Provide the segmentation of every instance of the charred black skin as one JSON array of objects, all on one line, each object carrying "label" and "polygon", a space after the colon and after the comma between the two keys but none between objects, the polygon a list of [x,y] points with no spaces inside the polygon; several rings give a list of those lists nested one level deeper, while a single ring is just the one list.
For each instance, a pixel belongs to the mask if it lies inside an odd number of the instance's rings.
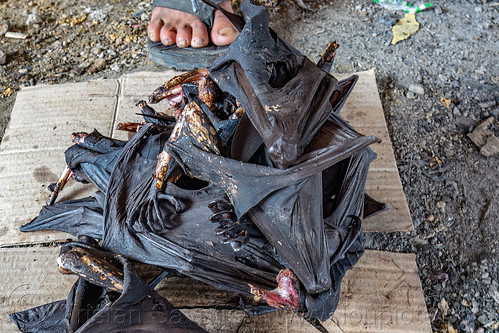
[{"label": "charred black skin", "polygon": [[[366,203],[364,189],[369,164],[376,156],[367,146],[380,140],[359,134],[338,115],[357,80],[356,76],[340,81],[319,68],[274,33],[268,26],[268,12],[245,1],[241,8],[246,23],[227,53],[218,58],[210,69],[210,76],[224,93],[239,101],[246,112],[241,119],[233,120],[210,111],[192,91],[195,87],[185,86],[186,104],[196,102],[203,108],[225,148],[220,154],[205,150],[186,127],[174,142],[167,142],[171,132],[171,125],[145,124],[124,146],[103,150],[90,144],[85,147],[73,146],[66,155],[69,167],[81,172],[81,178],[98,183],[100,191],[94,198],[58,203],[43,209],[39,217],[23,227],[23,231],[57,229],[76,234],[90,234],[101,240],[103,249],[142,262],[174,270],[220,289],[250,295],[248,284],[268,289],[274,289],[276,275],[284,268],[292,269],[301,285],[298,313],[308,319],[324,321],[332,315],[338,303],[341,281],[346,271],[355,264],[363,253],[361,222],[364,214],[373,214],[386,207],[369,198]],[[158,190],[153,178],[158,154],[165,148],[175,161],[168,166],[167,179],[176,179]],[[212,202],[231,202],[214,211]]]},{"label": "charred black skin", "polygon": [[[162,332],[183,333],[206,332],[186,317],[166,300],[154,291],[154,286],[167,275],[161,272],[156,279],[147,284],[138,276],[130,262],[121,256],[100,250],[97,242],[90,237],[83,236],[76,242],[69,242],[61,245],[61,256],[75,250],[88,256],[105,268],[113,267],[109,272],[106,268],[103,272],[117,275],[115,280],[123,279],[123,285],[116,290],[116,285],[110,285],[114,290],[108,288],[109,284],[99,278],[91,277],[95,272],[91,269],[85,270],[77,269],[80,277],[73,287],[67,299],[59,301],[10,315],[10,319],[16,323],[22,332],[76,332],[80,333],[101,332]],[[87,261],[81,260],[81,256],[70,256],[65,263],[72,267],[88,267]],[[122,314],[127,314],[125,319]]]}]

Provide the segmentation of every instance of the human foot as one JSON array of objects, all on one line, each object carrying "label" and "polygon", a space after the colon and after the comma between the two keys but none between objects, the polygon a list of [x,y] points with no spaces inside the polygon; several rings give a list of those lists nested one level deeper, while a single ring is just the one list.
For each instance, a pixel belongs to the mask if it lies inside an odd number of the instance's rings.
[{"label": "human foot", "polygon": [[[199,48],[207,46],[211,42],[217,46],[223,46],[231,44],[237,36],[238,32],[229,20],[219,10],[215,11],[213,25],[210,35],[208,35],[208,30],[205,24],[195,15],[172,9],[163,7],[157,7],[153,9],[150,23],[148,26],[148,36],[151,41],[159,41],[166,46],[176,44],[181,48],[190,46],[194,48]],[[229,11],[233,12],[230,1],[226,1],[219,4],[220,7]]]}]

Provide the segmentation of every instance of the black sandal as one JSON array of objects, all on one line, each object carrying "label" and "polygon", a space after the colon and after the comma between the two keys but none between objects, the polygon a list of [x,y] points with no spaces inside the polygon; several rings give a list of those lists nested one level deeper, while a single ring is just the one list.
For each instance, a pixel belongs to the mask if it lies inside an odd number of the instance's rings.
[{"label": "black sandal", "polygon": [[[229,46],[216,46],[212,44],[202,48],[193,48],[191,47],[181,48],[175,45],[166,46],[160,42],[154,42],[147,38],[149,53],[152,60],[158,65],[179,70],[192,70],[198,68],[209,67],[219,55],[225,53]],[[154,0],[153,7],[163,7],[178,10],[198,16],[202,22],[204,22],[208,28],[208,34],[213,22],[213,14],[215,9],[221,9],[216,5],[226,0],[212,0],[215,2],[214,6],[205,3],[201,0]]]}]

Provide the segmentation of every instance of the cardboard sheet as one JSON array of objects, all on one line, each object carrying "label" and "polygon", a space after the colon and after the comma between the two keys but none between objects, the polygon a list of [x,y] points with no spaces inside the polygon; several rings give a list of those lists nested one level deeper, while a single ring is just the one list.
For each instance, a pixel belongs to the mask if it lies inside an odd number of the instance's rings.
[{"label": "cardboard sheet", "polygon": [[[0,233],[0,245],[37,243],[65,239],[69,235],[59,232],[41,232],[21,234],[18,230],[19,226],[28,222],[37,215],[48,195],[46,191],[47,185],[56,182],[65,165],[63,153],[71,143],[71,133],[77,131],[91,132],[95,128],[105,135],[111,135],[116,138],[127,139],[127,133],[114,130],[117,123],[140,121],[139,110],[134,106],[138,100],[147,98],[155,88],[180,72],[170,70],[165,72],[143,72],[128,74],[117,80],[104,80],[56,85],[44,85],[22,89],[17,96],[10,122],[0,148]],[[387,203],[391,209],[364,221],[364,231],[390,232],[411,230],[413,226],[399,177],[376,85],[374,70],[358,73],[360,79],[341,113],[362,134],[374,134],[384,141],[380,144],[376,144],[371,147],[379,156],[371,165],[366,191],[376,199]],[[78,198],[90,195],[95,191],[92,186],[70,182],[63,191],[60,200]],[[157,111],[166,111],[170,108],[164,103],[154,105]]]},{"label": "cardboard sheet", "polygon": [[[378,155],[376,160],[371,163],[366,184],[366,192],[377,200],[388,204],[389,210],[365,220],[362,228],[367,232],[388,232],[413,230],[412,220],[400,179],[389,134],[377,88],[374,69],[365,72],[357,73],[359,79],[353,91],[340,114],[344,118],[359,132],[366,135],[374,135],[382,140],[381,144],[370,145],[372,150]],[[346,75],[336,75],[339,79],[347,77]]]},{"label": "cardboard sheet", "polygon": [[[322,323],[331,332],[431,332],[414,255],[372,251],[367,251],[354,268],[348,272],[343,281],[339,306],[332,319]],[[290,312],[280,311],[257,317],[249,317],[242,311],[231,308],[230,304],[237,304],[237,295],[220,291],[185,277],[175,276],[166,279],[157,287],[158,291],[188,316],[210,332],[293,332],[300,333],[305,332],[316,333],[316,329],[301,318]],[[8,318],[8,314],[65,298],[77,277],[60,274],[57,269],[56,259],[58,252],[58,248],[40,247],[29,247],[25,248],[0,248],[0,304],[0,332],[15,332],[15,326]]]}]

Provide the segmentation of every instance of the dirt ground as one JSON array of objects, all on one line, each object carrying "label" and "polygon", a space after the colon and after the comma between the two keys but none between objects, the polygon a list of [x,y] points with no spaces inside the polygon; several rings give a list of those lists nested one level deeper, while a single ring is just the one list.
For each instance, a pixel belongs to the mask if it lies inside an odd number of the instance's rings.
[{"label": "dirt ground", "polygon": [[[365,234],[365,248],[416,253],[427,305],[434,330],[438,332],[493,332],[499,329],[498,253],[499,227],[499,156],[485,157],[465,134],[489,117],[495,117],[490,128],[498,137],[499,123],[499,2],[483,0],[434,1],[435,6],[415,15],[421,27],[413,36],[395,45],[391,44],[393,24],[405,15],[400,11],[391,11],[367,0],[304,2],[314,10],[304,10],[295,3],[285,0],[280,8],[272,11],[272,25],[281,36],[315,61],[331,41],[336,40],[340,45],[332,72],[342,73],[375,68],[381,97],[403,184],[415,226],[415,232],[390,234]],[[8,31],[26,33],[27,39],[0,38],[0,139],[5,131],[17,91],[23,86],[116,77],[124,73],[143,69],[161,70],[148,59],[145,35],[151,8],[150,2],[112,0],[108,1],[34,0],[27,3],[13,0],[0,0],[0,15],[11,24]],[[443,308],[444,299],[449,309]]]}]

